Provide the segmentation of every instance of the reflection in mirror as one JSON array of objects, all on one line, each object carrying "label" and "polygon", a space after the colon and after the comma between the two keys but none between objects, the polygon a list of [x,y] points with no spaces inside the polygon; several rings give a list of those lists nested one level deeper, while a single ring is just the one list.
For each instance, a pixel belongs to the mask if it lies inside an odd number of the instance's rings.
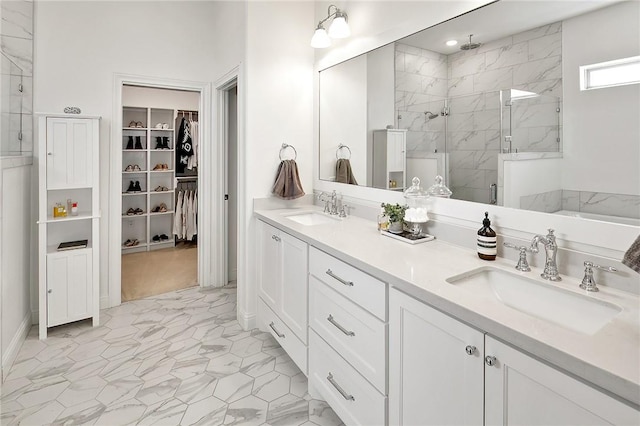
[{"label": "reflection in mirror", "polygon": [[[336,153],[341,144],[349,146],[351,168],[359,185],[401,191],[414,175],[428,186],[439,173],[453,192],[452,198],[511,207],[640,225],[640,84],[581,91],[579,84],[579,66],[640,55],[639,2],[565,2],[496,2],[320,72],[320,179],[336,181]],[[447,40],[458,39],[458,46],[447,46]],[[473,41],[469,47],[469,34],[473,34]]]}]

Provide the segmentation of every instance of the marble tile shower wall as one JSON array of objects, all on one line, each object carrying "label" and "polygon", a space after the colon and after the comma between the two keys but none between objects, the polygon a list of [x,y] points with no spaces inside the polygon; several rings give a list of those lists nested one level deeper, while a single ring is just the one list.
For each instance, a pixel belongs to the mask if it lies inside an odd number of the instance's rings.
[{"label": "marble tile shower wall", "polygon": [[[481,45],[478,49],[446,55],[396,42],[396,109],[402,118],[397,125],[401,128],[408,128],[407,145],[407,157],[411,158],[419,152],[443,151],[446,144],[449,155],[449,185],[453,191],[453,197],[487,203],[490,201],[490,185],[497,182],[497,157],[501,147],[501,122],[500,91],[513,88],[551,95],[542,99],[514,102],[509,125],[513,123],[514,151],[558,151],[557,137],[559,130],[558,124],[557,101],[549,96],[562,97],[561,54],[561,23],[554,23]],[[439,113],[446,104],[450,111],[446,127],[443,118],[425,119],[425,111]]]},{"label": "marble tile shower wall", "polygon": [[[22,101],[22,128],[23,138],[20,145],[16,144],[9,145],[5,151],[5,141],[2,142],[2,154],[8,153],[12,154],[21,153],[30,155],[33,151],[33,38],[34,4],[32,0],[18,0],[14,1],[0,1],[0,49],[8,58],[22,69],[23,73],[22,82],[23,86]],[[11,129],[20,128],[16,124],[20,114],[11,114],[10,120],[12,124]],[[17,135],[12,134],[9,140],[17,140]]]},{"label": "marble tile shower wall", "polygon": [[596,214],[629,218],[640,219],[640,196],[636,195],[618,194],[599,192],[564,190],[556,190],[547,192],[521,197],[521,208],[525,209],[550,213],[556,212],[560,210],[566,210],[576,212]]},{"label": "marble tile shower wall", "polygon": [[[447,56],[442,54],[396,42],[395,48],[396,92],[396,111],[398,115],[398,128],[407,129],[407,158],[413,158],[422,153],[444,152],[445,146],[445,120],[440,114],[444,107],[447,94]],[[430,120],[427,111],[439,116]]]}]

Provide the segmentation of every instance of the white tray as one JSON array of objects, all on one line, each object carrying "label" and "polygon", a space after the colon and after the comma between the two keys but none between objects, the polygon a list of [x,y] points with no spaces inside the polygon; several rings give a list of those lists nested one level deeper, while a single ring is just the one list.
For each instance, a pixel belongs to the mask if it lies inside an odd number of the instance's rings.
[{"label": "white tray", "polygon": [[404,231],[400,234],[396,234],[386,231],[381,231],[382,235],[413,245],[435,240],[435,236],[429,235],[430,234],[421,233],[419,239],[413,239],[408,236],[412,235],[409,231]]}]

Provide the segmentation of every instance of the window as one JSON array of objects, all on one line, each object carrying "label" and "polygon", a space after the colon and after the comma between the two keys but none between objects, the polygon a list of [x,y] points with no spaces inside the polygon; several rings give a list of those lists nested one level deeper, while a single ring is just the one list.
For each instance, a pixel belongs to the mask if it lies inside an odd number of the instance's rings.
[{"label": "window", "polygon": [[589,90],[622,85],[635,84],[640,83],[640,56],[621,59],[590,65],[580,66],[580,90]]}]

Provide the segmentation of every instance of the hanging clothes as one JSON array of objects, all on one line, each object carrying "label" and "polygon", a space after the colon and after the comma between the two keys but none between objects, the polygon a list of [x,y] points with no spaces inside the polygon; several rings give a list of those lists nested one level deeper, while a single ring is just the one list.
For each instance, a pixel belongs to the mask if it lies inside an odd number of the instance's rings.
[{"label": "hanging clothes", "polygon": [[199,126],[197,121],[191,120],[190,119],[189,123],[191,135],[193,151],[193,155],[188,158],[187,169],[192,170],[198,167],[198,152],[199,130]]},{"label": "hanging clothes", "polygon": [[186,227],[185,238],[188,240],[192,240],[194,236],[197,232],[195,225],[195,221],[194,199],[195,193],[191,190],[187,201],[187,206],[185,216],[185,229]]},{"label": "hanging clothes", "polygon": [[189,122],[183,117],[181,121],[181,124],[179,129],[176,147],[176,173],[180,174],[184,173],[189,161],[189,158],[194,155],[193,145],[193,141],[191,137]]},{"label": "hanging clothes", "polygon": [[179,191],[178,193],[175,211],[173,229],[173,234],[179,239],[183,239],[184,237],[182,222],[183,218],[183,199],[184,195],[183,191]]}]

